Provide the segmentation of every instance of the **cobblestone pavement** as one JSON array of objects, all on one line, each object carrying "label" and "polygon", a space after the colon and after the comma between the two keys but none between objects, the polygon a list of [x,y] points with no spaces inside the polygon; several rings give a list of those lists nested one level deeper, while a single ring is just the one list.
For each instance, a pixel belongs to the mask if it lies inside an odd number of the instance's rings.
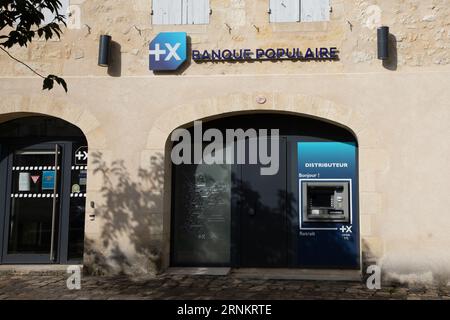
[{"label": "cobblestone pavement", "polygon": [[83,276],[81,290],[68,290],[66,286],[66,275],[36,275],[0,274],[0,299],[62,299],[66,300],[77,299],[224,299],[280,299],[284,300],[295,299],[443,299],[450,300],[450,286],[412,286],[393,284],[382,286],[382,290],[368,290],[362,282],[323,281],[275,280],[259,280],[238,278],[234,276],[193,276],[167,275],[154,278],[128,278],[124,276],[118,277]]}]

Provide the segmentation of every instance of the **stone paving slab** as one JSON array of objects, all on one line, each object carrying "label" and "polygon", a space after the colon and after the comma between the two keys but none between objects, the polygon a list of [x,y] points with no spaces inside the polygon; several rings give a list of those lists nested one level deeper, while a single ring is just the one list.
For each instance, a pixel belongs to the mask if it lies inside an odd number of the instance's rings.
[{"label": "stone paving slab", "polygon": [[370,290],[361,282],[288,280],[268,280],[236,278],[232,275],[222,276],[199,276],[165,275],[149,278],[131,278],[124,276],[107,277],[95,276],[82,276],[81,290],[68,290],[66,284],[67,276],[59,274],[52,275],[22,274],[0,274],[0,300],[16,299],[47,299],[70,300],[99,299],[105,300],[126,299],[219,299],[223,300],[250,299],[272,299],[277,300],[312,299],[423,299],[450,300],[450,286],[438,285],[427,286],[416,285],[384,284],[380,290]]}]

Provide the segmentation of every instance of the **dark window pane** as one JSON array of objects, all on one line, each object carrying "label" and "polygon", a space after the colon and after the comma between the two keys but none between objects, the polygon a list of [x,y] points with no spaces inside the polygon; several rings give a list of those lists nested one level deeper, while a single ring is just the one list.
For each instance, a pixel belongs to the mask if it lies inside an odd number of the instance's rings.
[{"label": "dark window pane", "polygon": [[[59,192],[60,170],[55,174],[55,149],[49,149],[47,150],[20,150],[15,152],[13,159],[11,206],[11,212],[9,226],[10,230],[9,234],[8,249],[8,254],[23,254],[27,253],[42,254],[49,254],[50,250],[52,227],[52,217],[54,201],[59,202]],[[44,180],[49,177],[48,181]],[[54,184],[56,179],[57,185]]]},{"label": "dark window pane", "polygon": [[175,212],[174,217],[174,263],[195,265],[202,264],[230,264],[230,245],[231,195],[231,167],[227,165],[183,165],[176,168],[176,180],[174,194],[175,198],[174,205]]}]

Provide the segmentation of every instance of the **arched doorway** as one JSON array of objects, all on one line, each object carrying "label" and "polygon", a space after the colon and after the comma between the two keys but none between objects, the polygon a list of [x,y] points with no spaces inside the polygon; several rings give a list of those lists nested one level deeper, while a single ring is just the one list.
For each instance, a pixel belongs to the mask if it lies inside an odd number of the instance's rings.
[{"label": "arched doorway", "polygon": [[[231,114],[221,118],[202,122],[201,135],[213,129],[222,134],[224,143],[229,131],[241,129],[244,134],[245,163],[238,161],[239,137],[235,142],[232,162],[216,163],[195,162],[195,147],[201,145],[204,153],[213,140],[210,135],[207,139],[198,137],[199,129],[193,126],[186,128],[193,138],[189,153],[193,161],[189,164],[172,164],[172,185],[171,266],[282,267],[360,269],[357,158],[357,142],[355,136],[346,128],[323,120],[286,113],[253,113],[248,114]],[[257,135],[265,130],[279,129],[279,145],[275,148],[268,144],[268,154],[278,157],[277,173],[268,175],[261,174],[264,164],[249,161],[250,141],[255,138],[250,135],[252,129]],[[176,146],[184,140],[180,138],[174,145],[172,151],[181,149]],[[227,146],[223,143],[224,149],[220,151],[225,154]]]},{"label": "arched doorway", "polygon": [[87,171],[87,141],[82,131],[74,125],[58,118],[32,114],[34,115],[19,115],[13,119],[0,124],[0,261],[4,264],[61,264],[78,263],[82,261],[84,242],[84,229]]}]

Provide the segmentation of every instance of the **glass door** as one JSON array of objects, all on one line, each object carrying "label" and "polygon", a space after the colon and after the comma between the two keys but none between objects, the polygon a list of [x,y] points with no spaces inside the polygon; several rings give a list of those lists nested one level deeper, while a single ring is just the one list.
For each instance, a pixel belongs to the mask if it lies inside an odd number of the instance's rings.
[{"label": "glass door", "polygon": [[197,165],[184,165],[174,166],[179,181],[174,188],[175,199],[173,206],[175,214],[173,218],[173,230],[172,264],[179,266],[209,265],[216,266],[229,265],[231,257],[231,196],[232,188],[231,165],[209,164],[201,164]]},{"label": "glass door", "polygon": [[[287,267],[288,262],[287,241],[287,196],[286,137],[280,137],[279,152],[279,169],[276,175],[261,175],[261,165],[257,164],[241,164],[240,208],[240,267]],[[278,150],[269,150],[272,156]]]},{"label": "glass door", "polygon": [[7,193],[10,197],[7,202],[4,238],[4,261],[8,263],[58,263],[58,241],[59,235],[62,155],[62,146],[57,144],[43,144],[37,146],[16,149],[11,152],[9,163],[9,189]]}]

